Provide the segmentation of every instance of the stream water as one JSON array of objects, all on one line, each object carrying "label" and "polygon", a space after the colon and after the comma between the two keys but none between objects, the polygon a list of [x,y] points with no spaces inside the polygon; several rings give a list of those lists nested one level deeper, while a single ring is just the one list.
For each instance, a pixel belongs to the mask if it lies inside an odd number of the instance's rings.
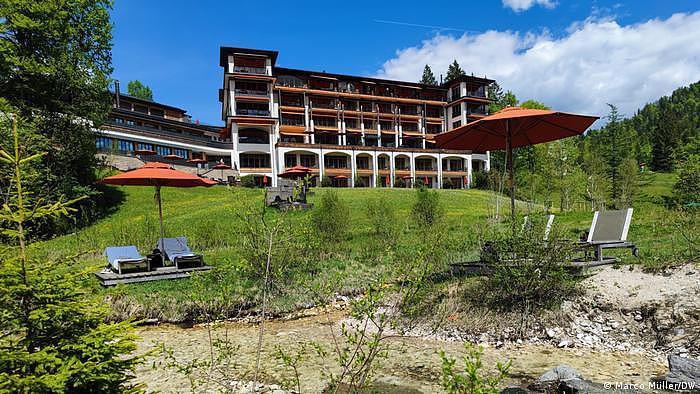
[{"label": "stream water", "polygon": [[[647,383],[651,376],[662,374],[666,369],[665,365],[643,353],[617,352],[605,352],[581,348],[559,348],[549,345],[507,344],[499,348],[485,347],[482,359],[488,371],[492,371],[496,361],[512,360],[511,373],[506,383],[510,385],[523,385],[531,382],[546,371],[560,364],[569,364],[583,374],[585,378],[602,383]],[[461,342],[435,340],[418,337],[400,337],[389,340],[391,350],[387,359],[383,359],[376,376],[381,392],[410,393],[428,393],[441,392],[441,363],[438,351],[443,350],[449,355],[460,359],[465,352]],[[139,329],[139,350],[145,351],[160,343],[172,349],[178,361],[209,358],[209,334],[216,338],[225,335],[240,346],[235,358],[240,372],[251,371],[255,363],[259,325],[253,323],[227,322],[210,329],[203,326],[188,328],[172,325],[145,326]],[[264,345],[261,364],[267,383],[276,383],[293,376],[275,356],[275,344],[292,351],[298,341],[313,341],[322,345],[330,352],[333,341],[331,326],[337,336],[340,331],[340,324],[347,315],[341,310],[335,310],[329,314],[322,313],[293,320],[274,320],[265,323]],[[148,390],[166,393],[185,392],[189,390],[189,383],[185,376],[171,369],[154,368],[149,361],[137,370],[137,379],[148,385]],[[332,353],[323,359],[310,350],[300,363],[301,387],[303,393],[319,393],[325,386],[324,370],[338,372]],[[233,375],[231,379],[241,379]]]}]

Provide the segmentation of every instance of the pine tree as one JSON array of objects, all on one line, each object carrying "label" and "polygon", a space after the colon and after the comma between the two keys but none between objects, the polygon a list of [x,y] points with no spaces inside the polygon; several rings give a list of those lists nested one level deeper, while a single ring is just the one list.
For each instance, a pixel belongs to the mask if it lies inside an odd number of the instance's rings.
[{"label": "pine tree", "polygon": [[77,282],[83,274],[67,268],[75,260],[67,257],[58,262],[34,258],[29,251],[31,236],[27,231],[29,222],[64,216],[76,211],[72,207],[79,199],[49,203],[38,196],[34,197],[24,189],[26,180],[36,175],[37,162],[45,154],[39,153],[26,156],[26,146],[21,146],[16,120],[12,119],[12,149],[0,149],[0,164],[3,170],[2,184],[9,184],[8,199],[0,211],[0,221],[7,223],[1,234],[13,244],[2,246],[0,258],[0,371],[0,392],[38,393],[93,392],[117,393],[142,391],[141,387],[129,384],[136,363],[140,362],[140,357],[129,356],[135,349],[134,337],[130,334],[133,324],[129,322],[110,324],[104,323],[107,313],[106,307],[98,300],[93,299]]},{"label": "pine tree", "polygon": [[438,85],[438,83],[429,65],[426,64],[424,68],[423,74],[420,83],[430,85]]},{"label": "pine tree", "polygon": [[148,86],[143,84],[138,80],[133,80],[128,83],[127,88],[128,93],[130,96],[150,101],[153,101],[153,95],[152,90]]},{"label": "pine tree", "polygon": [[449,66],[447,72],[445,80],[445,82],[449,82],[458,78],[466,75],[465,71],[461,68],[456,59]]}]

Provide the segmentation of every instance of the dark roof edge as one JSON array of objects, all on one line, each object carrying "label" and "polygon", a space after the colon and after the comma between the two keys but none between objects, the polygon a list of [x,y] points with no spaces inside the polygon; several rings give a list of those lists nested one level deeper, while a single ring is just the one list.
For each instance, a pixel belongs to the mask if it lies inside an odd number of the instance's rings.
[{"label": "dark roof edge", "polygon": [[[124,97],[130,100],[136,101],[144,104],[153,105],[157,105],[168,109],[180,111],[186,114],[187,110],[177,107],[165,104],[155,101],[138,98],[124,93],[119,92],[120,97]],[[115,92],[110,91],[110,93],[115,94]]]},{"label": "dark roof edge", "polygon": [[311,74],[331,77],[336,78],[347,78],[389,84],[399,84],[423,88],[443,90],[445,88],[439,85],[432,85],[406,81],[384,79],[364,76],[356,76],[344,74],[339,74],[315,71],[280,67],[273,67],[273,75],[276,75],[276,72],[285,72],[296,73]]},{"label": "dark roof edge", "polygon": [[220,46],[220,66],[225,67],[227,63],[227,58],[228,54],[237,52],[244,53],[259,55],[270,56],[272,65],[274,67],[278,55],[278,51],[247,48]]}]

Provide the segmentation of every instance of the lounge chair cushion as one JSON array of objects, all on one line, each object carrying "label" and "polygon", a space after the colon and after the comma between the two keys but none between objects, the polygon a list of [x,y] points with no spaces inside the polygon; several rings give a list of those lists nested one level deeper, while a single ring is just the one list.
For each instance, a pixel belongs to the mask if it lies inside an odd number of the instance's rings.
[{"label": "lounge chair cushion", "polygon": [[116,247],[108,247],[104,249],[104,254],[113,270],[120,272],[121,265],[125,263],[142,263],[146,261],[146,258],[139,253],[135,246],[118,246]]},{"label": "lounge chair cushion", "polygon": [[589,243],[622,242],[626,241],[631,221],[633,208],[622,210],[596,211],[592,222],[587,241]]},{"label": "lounge chair cushion", "polygon": [[173,238],[164,238],[159,241],[160,248],[169,260],[177,263],[180,260],[201,260],[201,255],[195,253],[187,246],[187,237],[177,237]]}]

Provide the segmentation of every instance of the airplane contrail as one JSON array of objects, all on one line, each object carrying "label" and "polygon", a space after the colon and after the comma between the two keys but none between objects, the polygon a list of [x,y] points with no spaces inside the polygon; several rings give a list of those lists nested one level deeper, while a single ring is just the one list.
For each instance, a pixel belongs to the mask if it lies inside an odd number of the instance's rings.
[{"label": "airplane contrail", "polygon": [[374,19],[373,22],[379,23],[399,25],[404,26],[434,29],[452,31],[466,32],[471,33],[479,33],[478,31],[472,30],[468,30],[450,27],[432,25],[428,25],[412,23],[396,21],[378,19]]}]

